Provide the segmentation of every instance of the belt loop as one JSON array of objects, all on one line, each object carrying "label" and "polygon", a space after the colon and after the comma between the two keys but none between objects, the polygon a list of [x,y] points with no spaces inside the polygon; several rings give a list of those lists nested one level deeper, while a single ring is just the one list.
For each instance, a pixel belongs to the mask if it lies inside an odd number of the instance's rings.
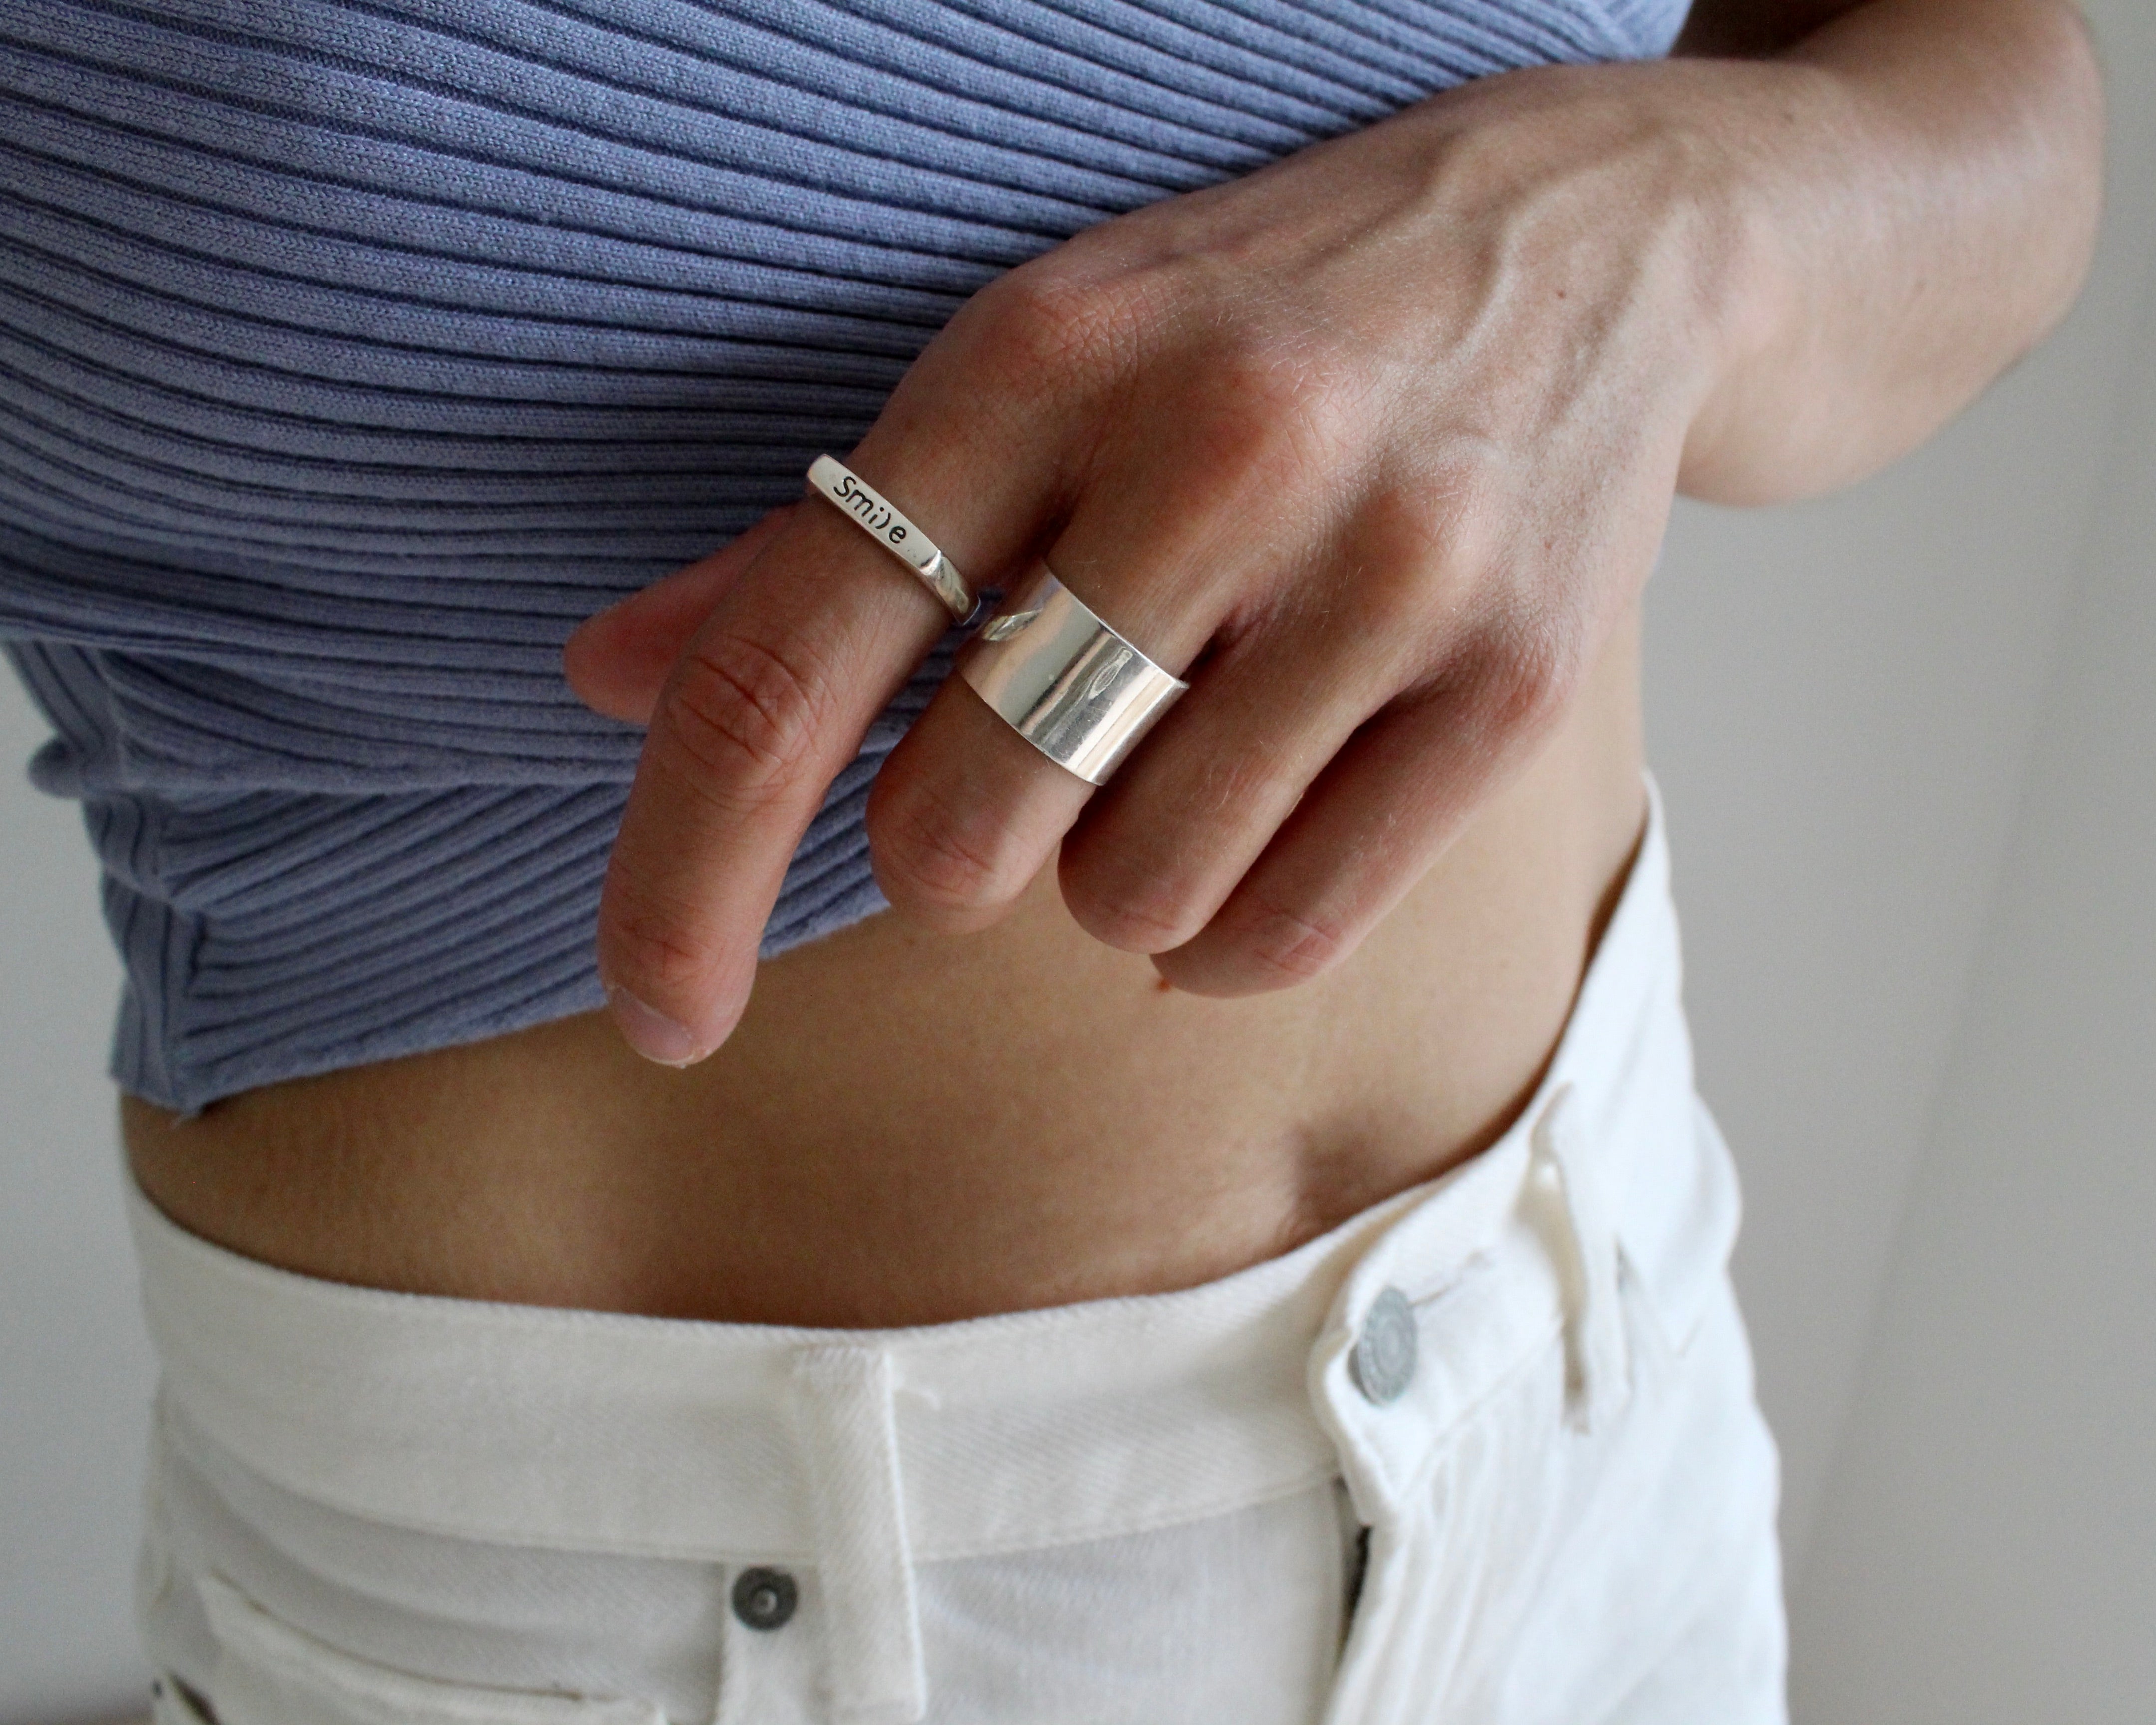
[{"label": "belt loop", "polygon": [[827,1671],[834,1718],[850,1725],[912,1725],[927,1713],[926,1679],[894,1416],[891,1360],[883,1348],[835,1345],[804,1348],[794,1361],[795,1403],[804,1454],[822,1595],[826,1607]]},{"label": "belt loop", "polygon": [[1622,1409],[1630,1394],[1630,1362],[1618,1288],[1619,1244],[1580,1125],[1572,1086],[1559,1086],[1537,1118],[1532,1131],[1527,1193],[1558,1275],[1564,1307],[1568,1415],[1577,1430],[1592,1431]]}]

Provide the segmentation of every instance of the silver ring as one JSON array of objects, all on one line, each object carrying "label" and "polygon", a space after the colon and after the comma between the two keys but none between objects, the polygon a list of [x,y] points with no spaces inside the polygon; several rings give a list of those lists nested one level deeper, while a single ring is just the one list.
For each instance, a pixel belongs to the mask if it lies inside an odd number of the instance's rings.
[{"label": "silver ring", "polygon": [[1188,687],[1127,640],[1067,589],[1043,562],[980,632],[958,670],[963,680],[1026,740],[1063,768],[1096,784],[1104,783],[1157,721]]},{"label": "silver ring", "polygon": [[971,622],[978,607],[973,591],[939,547],[918,526],[844,465],[827,454],[816,458],[806,473],[808,485],[839,508],[875,541],[904,563],[935,595],[962,625]]}]

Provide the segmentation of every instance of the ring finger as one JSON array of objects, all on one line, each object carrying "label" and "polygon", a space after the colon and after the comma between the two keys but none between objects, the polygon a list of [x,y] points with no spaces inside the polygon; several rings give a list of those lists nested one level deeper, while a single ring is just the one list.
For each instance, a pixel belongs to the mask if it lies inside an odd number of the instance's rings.
[{"label": "ring finger", "polygon": [[1217,649],[1193,675],[1196,685],[1102,792],[1051,762],[965,686],[946,687],[885,766],[870,803],[870,825],[880,881],[894,903],[939,927],[963,930],[997,920],[1065,835],[1065,893],[1081,923],[1109,944],[1152,952],[1179,944],[1204,924],[1327,761],[1393,691],[1389,675],[1371,688],[1369,644],[1350,604],[1301,605],[1272,598],[1308,587],[1280,573],[1281,534],[1267,506],[1196,509],[1163,485],[1146,501],[1120,487],[1095,488],[1116,505],[1082,505],[1048,559],[1106,619],[1168,670],[1181,670],[1213,639]]}]

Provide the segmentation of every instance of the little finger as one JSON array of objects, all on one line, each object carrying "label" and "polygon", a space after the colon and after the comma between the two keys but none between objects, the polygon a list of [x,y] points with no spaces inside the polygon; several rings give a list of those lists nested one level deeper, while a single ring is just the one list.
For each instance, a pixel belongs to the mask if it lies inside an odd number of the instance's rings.
[{"label": "little finger", "polygon": [[1424,875],[1482,799],[1525,759],[1547,726],[1540,696],[1532,716],[1450,691],[1397,706],[1368,725],[1331,762],[1206,927],[1183,946],[1155,955],[1155,966],[1176,988],[1204,995],[1235,996],[1289,988],[1322,974],[1348,957]]}]

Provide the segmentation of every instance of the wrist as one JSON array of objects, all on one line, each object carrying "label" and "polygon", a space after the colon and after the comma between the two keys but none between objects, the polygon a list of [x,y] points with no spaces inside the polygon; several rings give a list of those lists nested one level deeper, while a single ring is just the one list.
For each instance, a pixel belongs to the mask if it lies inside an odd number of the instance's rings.
[{"label": "wrist", "polygon": [[1512,211],[1515,222],[1532,222],[1535,208],[1556,213],[1561,249],[1550,253],[1552,275],[1594,256],[1656,327],[1658,381],[1671,389],[1684,429],[1686,480],[1715,460],[1717,425],[1789,349],[1806,340],[1803,259],[1820,240],[1827,218],[1803,207],[1801,177],[1789,163],[1794,141],[1815,139],[1836,122],[1832,109],[1843,99],[1829,73],[1800,64],[1686,61],[1532,69],[1465,85],[1425,105],[1445,135],[1441,151],[1460,203]]},{"label": "wrist", "polygon": [[1730,504],[1773,502],[1790,494],[1785,470],[1762,470],[1760,426],[1780,426],[1774,446],[1813,448],[1834,439],[1831,417],[1851,406],[1820,383],[1835,371],[1820,307],[1842,256],[1868,245],[1875,213],[1843,193],[1859,177],[1842,171],[1832,158],[1860,149],[1865,125],[1851,90],[1833,71],[1800,62],[1671,62],[1653,96],[1668,100],[1667,122],[1684,131],[1700,171],[1691,185],[1699,239],[1698,313],[1711,355],[1686,436],[1677,483],[1685,494]]}]

